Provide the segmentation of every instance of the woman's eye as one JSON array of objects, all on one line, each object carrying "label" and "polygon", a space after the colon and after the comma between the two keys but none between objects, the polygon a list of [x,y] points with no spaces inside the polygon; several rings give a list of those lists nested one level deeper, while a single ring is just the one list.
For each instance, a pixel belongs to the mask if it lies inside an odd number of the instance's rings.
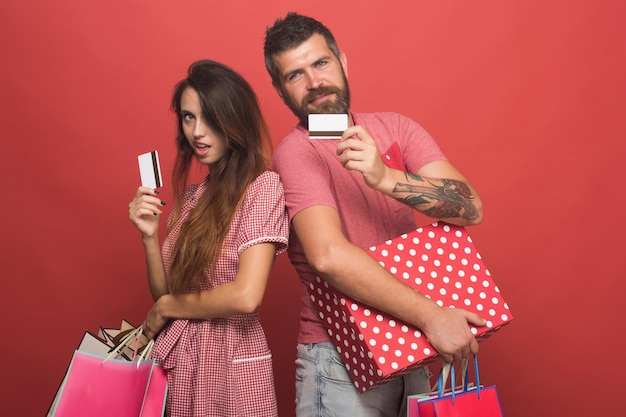
[{"label": "woman's eye", "polygon": [[194,119],[193,115],[189,114],[183,114],[183,120],[186,121],[190,121]]}]

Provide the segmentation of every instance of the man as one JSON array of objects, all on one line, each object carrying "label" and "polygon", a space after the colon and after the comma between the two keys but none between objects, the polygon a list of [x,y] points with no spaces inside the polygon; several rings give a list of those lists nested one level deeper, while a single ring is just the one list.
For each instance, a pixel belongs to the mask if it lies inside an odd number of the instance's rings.
[{"label": "man", "polygon": [[[429,371],[424,368],[359,395],[307,293],[307,284],[318,276],[349,297],[390,314],[421,329],[446,362],[458,361],[478,351],[478,345],[469,329],[468,322],[481,327],[485,321],[475,314],[461,309],[442,308],[388,273],[364,249],[416,228],[414,210],[456,225],[479,224],[483,218],[481,201],[470,183],[447,160],[428,133],[412,120],[394,113],[351,113],[346,56],[339,49],[331,32],[317,20],[290,12],[266,31],[264,51],[266,67],[278,94],[301,122],[282,142],[275,152],[274,166],[282,178],[292,227],[289,256],[302,281],[301,297],[303,303],[298,343],[296,406],[298,416],[395,416],[403,414],[407,395],[429,390]],[[344,113],[349,115],[349,126],[339,140],[310,140],[307,129],[309,113]]]}]

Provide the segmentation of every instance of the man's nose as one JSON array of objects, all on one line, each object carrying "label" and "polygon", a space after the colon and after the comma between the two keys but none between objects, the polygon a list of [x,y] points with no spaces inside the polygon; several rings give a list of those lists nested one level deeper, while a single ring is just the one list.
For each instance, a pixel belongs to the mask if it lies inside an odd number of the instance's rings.
[{"label": "man's nose", "polygon": [[318,75],[313,72],[309,72],[308,74],[307,72],[307,86],[309,90],[316,89],[322,86],[322,79]]}]

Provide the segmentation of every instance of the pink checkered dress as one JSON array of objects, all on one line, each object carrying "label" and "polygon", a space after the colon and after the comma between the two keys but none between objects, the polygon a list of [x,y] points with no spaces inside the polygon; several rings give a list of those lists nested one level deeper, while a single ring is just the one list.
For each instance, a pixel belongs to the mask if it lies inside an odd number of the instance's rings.
[{"label": "pink checkered dress", "polygon": [[[258,316],[256,312],[208,320],[173,320],[163,329],[155,342],[152,355],[167,371],[169,389],[165,415],[173,417],[277,416],[277,410],[271,356]],[[276,172],[267,171],[258,177],[248,189],[245,198],[236,213],[227,236],[217,265],[216,276],[212,285],[206,278],[195,291],[205,290],[232,281],[237,273],[240,252],[258,243],[275,242],[278,254],[287,248],[288,224],[282,185]],[[186,190],[182,213],[183,220],[195,206],[197,200],[206,188],[206,179],[203,183],[191,186]],[[180,221],[167,237],[163,246],[163,255],[166,272],[171,267],[173,246],[180,232]]]}]

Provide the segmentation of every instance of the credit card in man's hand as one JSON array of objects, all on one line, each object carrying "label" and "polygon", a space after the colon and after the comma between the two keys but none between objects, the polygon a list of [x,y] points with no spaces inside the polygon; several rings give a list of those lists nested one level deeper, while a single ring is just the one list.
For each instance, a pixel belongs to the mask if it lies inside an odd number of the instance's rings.
[{"label": "credit card in man's hand", "polygon": [[138,161],[142,186],[153,188],[158,188],[163,186],[159,159],[157,150],[151,152],[145,153],[138,156]]},{"label": "credit card in man's hand", "polygon": [[309,139],[340,139],[342,134],[348,127],[348,114],[309,114],[308,118],[309,130]]}]

